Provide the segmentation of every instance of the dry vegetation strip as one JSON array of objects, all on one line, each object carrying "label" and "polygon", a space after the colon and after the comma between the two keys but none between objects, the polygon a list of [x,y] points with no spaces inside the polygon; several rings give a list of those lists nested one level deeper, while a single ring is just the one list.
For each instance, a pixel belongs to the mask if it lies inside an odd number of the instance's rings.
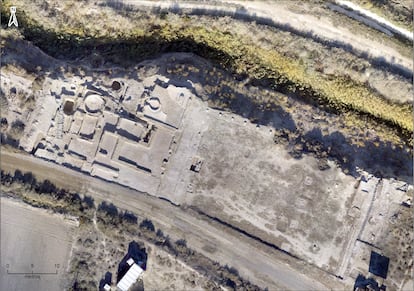
[{"label": "dry vegetation strip", "polygon": [[[160,25],[149,25],[144,29],[137,28],[130,30],[122,35],[108,37],[109,31],[93,32],[90,28],[68,24],[60,28],[46,28],[22,12],[20,18],[24,28],[23,32],[24,36],[52,55],[68,55],[85,54],[98,47],[106,55],[117,53],[125,58],[138,60],[161,52],[176,51],[192,52],[219,63],[224,67],[237,74],[246,75],[253,79],[270,81],[271,88],[285,92],[291,92],[304,98],[313,100],[338,112],[352,112],[373,118],[401,131],[407,139],[411,139],[411,134],[413,130],[412,105],[393,104],[377,95],[363,84],[344,78],[329,78],[320,73],[307,71],[306,67],[295,60],[282,55],[276,51],[262,48],[237,35],[203,27],[187,25],[184,23],[172,25],[167,23]],[[8,9],[9,4],[2,5],[2,24],[6,22],[9,14]]]}]

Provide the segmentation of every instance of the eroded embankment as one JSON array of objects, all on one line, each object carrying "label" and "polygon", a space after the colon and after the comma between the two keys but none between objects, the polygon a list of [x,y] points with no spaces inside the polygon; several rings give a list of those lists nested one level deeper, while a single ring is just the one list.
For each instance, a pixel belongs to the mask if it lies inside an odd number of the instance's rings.
[{"label": "eroded embankment", "polygon": [[[22,27],[21,32],[25,38],[52,56],[73,59],[83,55],[89,55],[93,52],[97,52],[111,62],[124,62],[138,61],[162,53],[175,51],[182,52],[191,52],[216,63],[233,73],[251,79],[283,93],[292,93],[305,100],[317,104],[325,109],[340,113],[350,112],[357,118],[367,118],[372,119],[386,126],[391,130],[397,130],[407,142],[412,143],[413,124],[412,119],[412,105],[395,104],[382,98],[364,85],[347,78],[336,77],[331,79],[316,72],[310,72],[298,61],[282,55],[274,50],[265,49],[244,40],[238,35],[198,26],[185,25],[181,24],[173,25],[167,23],[160,25],[149,25],[145,28],[136,28],[125,36],[107,37],[104,33],[100,35],[88,35],[82,27],[58,30],[54,28],[45,27],[21,11],[19,18]],[[2,24],[7,23],[9,15],[8,10],[8,4],[2,6]]]}]

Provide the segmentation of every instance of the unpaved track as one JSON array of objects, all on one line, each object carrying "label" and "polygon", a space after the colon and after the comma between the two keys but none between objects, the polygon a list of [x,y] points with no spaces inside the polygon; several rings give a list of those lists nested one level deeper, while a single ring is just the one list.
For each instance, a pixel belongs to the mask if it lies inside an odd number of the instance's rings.
[{"label": "unpaved track", "polygon": [[[357,31],[351,31],[343,26],[335,26],[331,19],[325,16],[319,16],[303,13],[298,14],[290,10],[288,1],[250,1],[222,0],[220,4],[211,5],[211,4],[187,2],[167,1],[124,0],[116,1],[108,0],[109,3],[121,3],[127,5],[152,9],[162,9],[174,12],[182,10],[191,10],[198,13],[215,16],[219,15],[236,16],[261,22],[268,20],[278,24],[289,26],[298,31],[314,35],[332,42],[340,43],[344,46],[351,46],[359,55],[366,54],[373,58],[385,60],[390,65],[399,67],[408,72],[412,72],[413,68],[413,63],[411,57],[406,57],[393,48],[388,47],[383,44],[381,40],[374,40],[358,33]],[[235,6],[242,6],[246,9],[239,9]]]},{"label": "unpaved track", "polygon": [[340,0],[335,0],[335,3],[350,9],[359,13],[365,16],[366,18],[371,19],[375,21],[386,28],[391,30],[401,35],[411,41],[413,41],[413,32],[407,30],[403,28],[397,26],[383,18],[370,11],[367,10],[355,4],[350,1]]},{"label": "unpaved track", "polygon": [[[12,172],[16,169],[23,171],[30,171],[39,179],[48,179],[59,186],[78,190],[82,189],[83,193],[90,195],[97,201],[103,200],[112,202],[117,206],[135,213],[140,216],[149,218],[159,227],[174,237],[186,239],[191,248],[224,265],[235,266],[238,270],[241,276],[262,287],[267,287],[271,290],[325,290],[329,288],[293,269],[281,261],[284,255],[253,240],[241,235],[233,233],[219,225],[210,223],[206,220],[194,216],[190,213],[172,205],[165,201],[116,184],[106,182],[66,168],[62,166],[29,156],[16,153],[8,153],[3,150],[1,154],[1,169]],[[206,251],[212,248],[216,250],[212,252]]]}]

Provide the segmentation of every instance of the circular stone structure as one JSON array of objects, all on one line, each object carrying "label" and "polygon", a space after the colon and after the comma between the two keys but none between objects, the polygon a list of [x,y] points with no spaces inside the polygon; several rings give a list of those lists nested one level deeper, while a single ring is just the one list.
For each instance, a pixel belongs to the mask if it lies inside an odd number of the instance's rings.
[{"label": "circular stone structure", "polygon": [[116,91],[120,90],[121,86],[121,83],[118,81],[113,81],[112,86],[111,84],[112,89]]},{"label": "circular stone structure", "polygon": [[100,96],[96,94],[92,94],[88,96],[87,96],[85,100],[85,108],[88,112],[92,113],[96,113],[100,111],[103,107],[104,105],[104,101],[101,96]]},{"label": "circular stone structure", "polygon": [[159,110],[161,105],[160,100],[156,97],[152,97],[147,100],[147,104],[149,105],[150,109],[154,111],[158,111]]},{"label": "circular stone structure", "polygon": [[64,103],[63,110],[66,115],[71,115],[74,111],[75,104],[74,100],[70,99],[66,99]]}]

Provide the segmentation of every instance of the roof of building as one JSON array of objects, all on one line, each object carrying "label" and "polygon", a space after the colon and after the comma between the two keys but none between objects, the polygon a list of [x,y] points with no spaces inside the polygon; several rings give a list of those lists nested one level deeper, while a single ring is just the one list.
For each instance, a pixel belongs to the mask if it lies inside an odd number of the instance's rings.
[{"label": "roof of building", "polygon": [[129,289],[137,280],[143,271],[143,269],[139,266],[136,264],[134,262],[128,271],[122,278],[118,283],[117,286],[120,290],[125,291],[129,290]]},{"label": "roof of building", "polygon": [[111,165],[107,165],[98,163],[95,162],[92,166],[91,175],[93,176],[97,176],[101,178],[106,180],[111,181],[115,178],[118,178],[118,169],[114,168],[116,167],[111,167]]},{"label": "roof of building", "polygon": [[150,154],[152,153],[150,149],[140,144],[128,142],[126,141],[122,141],[117,148],[116,153],[113,155],[118,155],[118,159],[123,160],[121,161],[132,163],[130,164],[135,164],[138,168],[145,169],[150,172],[156,165],[156,164],[162,160],[162,158],[156,159]]}]

